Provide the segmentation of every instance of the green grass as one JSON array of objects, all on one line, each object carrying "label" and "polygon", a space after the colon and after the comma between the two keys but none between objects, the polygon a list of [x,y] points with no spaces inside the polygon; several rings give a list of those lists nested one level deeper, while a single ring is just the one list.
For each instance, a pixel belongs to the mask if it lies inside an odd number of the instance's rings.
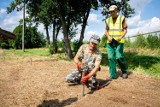
[{"label": "green grass", "polygon": [[160,57],[158,56],[153,56],[140,54],[134,53],[125,53],[126,59],[127,65],[128,63],[128,68],[131,70],[137,71],[137,67],[139,70],[140,71],[147,74],[157,77],[157,76],[160,77]]},{"label": "green grass", "polygon": [[[128,70],[131,71],[141,72],[141,73],[154,76],[155,77],[160,77],[160,56],[159,52],[160,52],[159,50],[155,50],[155,52],[153,53],[154,50],[150,50],[150,52],[148,49],[146,53],[145,51],[147,50],[144,49],[136,49],[139,51],[132,51],[134,50],[126,51],[124,52],[125,60],[128,67]],[[102,63],[100,63],[104,66],[108,66],[109,65],[108,62],[108,58],[107,51],[104,47],[102,50],[101,48],[102,56]]]},{"label": "green grass", "polygon": [[38,49],[25,49],[24,53],[22,50],[9,49],[11,50],[4,50],[4,52],[7,56],[11,54],[21,56],[25,55],[23,56],[50,56],[49,50],[45,48],[42,48]]},{"label": "green grass", "polygon": [[31,55],[42,56],[50,56],[49,49],[43,48],[41,49],[28,49],[24,51],[26,52],[23,52],[27,55]]},{"label": "green grass", "polygon": [[4,61],[17,60],[23,60],[24,58],[31,57],[46,57],[51,58],[52,57],[49,52],[49,49],[45,48],[39,48],[41,49],[36,48],[38,49],[25,49],[24,53],[23,51],[18,49],[19,50],[11,49],[7,50],[9,49],[6,50],[6,49],[1,50],[0,48],[0,61]]},{"label": "green grass", "polygon": [[51,55],[48,48],[36,48],[34,49],[25,49],[24,53],[23,51],[19,49],[15,50],[17,49],[8,49],[10,50],[6,49],[8,50],[5,49],[1,50],[0,48],[0,60],[5,60],[10,59],[8,60],[15,59],[22,59],[26,57],[42,57],[55,59],[62,60],[73,61],[71,60],[67,57],[66,57],[64,52],[60,51],[56,54]]},{"label": "green grass", "polygon": [[[160,57],[159,53],[157,54],[149,54],[154,52],[152,50],[147,52],[143,53],[141,51],[135,51],[129,50],[131,51],[126,51],[124,52],[126,63],[128,67],[129,71],[141,72],[145,74],[154,76],[155,77],[160,77]],[[57,54],[51,55],[50,56],[49,49],[45,48],[41,48],[39,49],[25,49],[25,52],[22,52],[22,50],[17,50],[13,49],[7,50],[3,50],[3,53],[0,49],[0,53],[1,59],[11,59],[15,57],[18,58],[34,56],[43,57],[53,58],[61,60],[73,61],[66,58],[66,57],[64,53],[65,52],[61,52]],[[101,48],[102,56],[102,61],[101,65],[104,66],[108,66],[108,57],[107,52],[105,48]],[[146,50],[142,51],[144,52]]]}]

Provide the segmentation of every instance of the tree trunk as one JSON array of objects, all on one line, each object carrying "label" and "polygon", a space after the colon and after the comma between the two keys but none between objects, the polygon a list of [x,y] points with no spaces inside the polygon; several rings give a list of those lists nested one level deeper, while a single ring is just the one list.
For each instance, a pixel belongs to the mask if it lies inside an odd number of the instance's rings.
[{"label": "tree trunk", "polygon": [[57,46],[56,33],[55,35],[56,29],[56,24],[54,19],[53,24],[53,54],[57,53],[56,50]]},{"label": "tree trunk", "polygon": [[90,6],[87,11],[84,15],[83,20],[82,29],[80,35],[79,42],[78,43],[78,47],[80,47],[81,46],[83,42],[85,29],[87,24],[87,21],[89,16],[90,10]]},{"label": "tree trunk", "polygon": [[[55,36],[56,38],[56,46],[57,44],[57,38],[61,27],[61,23],[57,28],[56,31],[57,31]],[[58,52],[58,47],[57,45],[55,49],[56,53]]]},{"label": "tree trunk", "polygon": [[50,38],[48,29],[48,25],[45,25],[46,32],[48,45],[50,45]]},{"label": "tree trunk", "polygon": [[66,54],[70,60],[71,58],[72,60],[73,56],[72,51],[71,52],[71,47],[69,42],[70,42],[68,37],[68,33],[67,26],[65,22],[65,16],[64,18],[62,14],[60,14],[60,17],[63,31],[64,39],[64,45],[65,43],[64,47]]}]

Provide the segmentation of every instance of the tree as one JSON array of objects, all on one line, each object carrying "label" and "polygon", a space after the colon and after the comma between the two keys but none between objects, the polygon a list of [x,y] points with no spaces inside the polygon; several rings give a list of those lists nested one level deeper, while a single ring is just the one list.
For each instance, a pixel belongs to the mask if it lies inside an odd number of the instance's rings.
[{"label": "tree", "polygon": [[[78,43],[79,47],[82,43],[84,38],[84,34],[87,23],[88,17],[91,9],[97,10],[99,7],[103,7],[103,9],[102,13],[105,17],[106,15],[106,19],[109,16],[108,11],[109,6],[113,4],[116,4],[119,8],[119,12],[120,10],[122,14],[126,17],[131,17],[131,14],[134,14],[134,8],[133,10],[129,4],[128,5],[129,0],[121,0],[121,2],[114,0],[98,0],[100,1],[96,0],[80,0],[81,3],[80,4],[79,2],[77,7],[80,7],[79,13],[82,13],[82,27],[79,40],[79,45]],[[98,3],[99,1],[101,5],[98,5]]]},{"label": "tree", "polygon": [[[47,2],[46,0],[30,0],[27,4],[27,13],[28,13],[30,18],[37,24],[41,23],[43,24],[46,31],[47,41],[48,45],[50,45],[50,39],[49,32],[50,20],[48,16],[49,15],[48,12],[48,7],[50,6],[46,6]],[[48,4],[50,4],[49,2]]]},{"label": "tree", "polygon": [[[46,33],[48,28],[47,27],[51,25],[52,22],[53,28],[53,45],[56,46],[56,42],[57,34],[55,34],[56,30],[56,28],[58,33],[61,26],[64,39],[64,48],[67,56],[71,59],[73,58],[72,52],[70,44],[70,34],[76,30],[77,25],[81,24],[82,26],[81,32],[79,40],[79,45],[82,44],[84,36],[85,29],[87,24],[88,17],[91,9],[97,10],[98,8],[103,7],[107,7],[107,8],[112,4],[123,5],[122,8],[120,6],[119,10],[123,11],[122,13],[128,17],[129,17],[129,15],[133,13],[133,11],[127,2],[130,0],[122,0],[121,2],[114,0],[75,0],[77,1],[73,0],[26,0],[27,5],[26,9],[27,8],[29,15],[37,21],[43,23],[46,27]],[[12,2],[10,6],[11,8],[7,10],[13,10],[17,7],[18,8],[23,2],[23,0],[14,0],[16,1]],[[106,13],[107,15],[107,11],[105,10],[106,11],[101,13]],[[129,9],[129,13],[128,11]]]},{"label": "tree", "polygon": [[123,0],[119,1],[115,0],[99,0],[102,1],[101,3],[103,7],[102,13],[106,18],[105,19],[109,17],[109,13],[108,8],[112,5],[117,5],[119,12],[123,15],[128,18],[128,17],[132,17],[130,16],[135,13],[135,10],[132,8],[131,7],[128,3],[130,0]]},{"label": "tree", "polygon": [[21,49],[22,47],[22,38],[21,40],[22,36],[22,27],[24,26],[20,25],[16,27],[13,31],[16,35],[16,38],[13,44],[15,44],[12,46],[16,49]]},{"label": "tree", "polygon": [[[34,20],[35,21],[39,23],[43,23],[45,27],[46,31],[47,38],[49,42],[47,43],[50,45],[52,45],[53,49],[52,54],[55,53],[57,53],[58,48],[57,43],[57,39],[61,26],[59,15],[59,11],[58,11],[59,9],[57,7],[57,2],[54,0],[39,0],[41,1],[36,2],[38,1],[31,1],[29,2],[27,8],[28,6],[27,10],[28,8],[28,13]],[[53,32],[52,35],[53,33],[52,41],[53,39],[53,44],[50,44],[50,38],[48,30],[50,26],[53,26]]]},{"label": "tree", "polygon": [[[24,36],[25,40],[24,38],[25,41],[24,42],[26,48],[39,48],[45,46],[45,44],[44,35],[39,32],[37,32],[37,28],[35,27],[34,27],[28,26],[30,27],[26,27],[25,38]],[[21,45],[22,47],[22,42],[21,42],[22,40],[21,41],[22,36],[22,25],[20,25],[16,27],[13,32],[16,34],[16,38],[13,42],[14,45],[12,46],[17,49],[21,49],[22,48]]]}]

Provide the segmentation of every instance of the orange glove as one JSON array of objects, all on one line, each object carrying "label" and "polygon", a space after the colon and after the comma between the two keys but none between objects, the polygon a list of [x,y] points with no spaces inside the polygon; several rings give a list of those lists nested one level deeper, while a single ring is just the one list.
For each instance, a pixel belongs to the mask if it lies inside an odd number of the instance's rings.
[{"label": "orange glove", "polygon": [[81,83],[85,83],[84,84],[90,79],[90,75],[88,75],[86,76],[81,79]]},{"label": "orange glove", "polygon": [[77,64],[77,68],[80,69],[81,69],[82,63],[83,62],[78,62]]}]

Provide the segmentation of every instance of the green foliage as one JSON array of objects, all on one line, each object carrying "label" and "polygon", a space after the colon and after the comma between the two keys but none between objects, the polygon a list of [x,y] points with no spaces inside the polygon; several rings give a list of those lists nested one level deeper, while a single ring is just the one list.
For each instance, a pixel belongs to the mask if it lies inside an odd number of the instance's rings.
[{"label": "green foliage", "polygon": [[9,49],[10,47],[8,41],[4,41],[6,42],[2,42],[0,45],[2,45],[0,47],[3,49]]},{"label": "green foliage", "polygon": [[148,35],[147,39],[146,37],[146,41],[147,43],[146,44],[147,48],[154,49],[155,48],[159,48],[160,46],[160,38],[158,36],[154,35]]},{"label": "green foliage", "polygon": [[107,43],[107,38],[105,34],[102,36],[102,37],[101,41],[99,45],[101,47],[106,47]]},{"label": "green foliage", "polygon": [[156,34],[152,35],[154,34],[152,34],[148,35],[144,36],[146,35],[137,35],[136,39],[133,41],[132,41],[129,39],[126,40],[125,45],[127,47],[141,48],[145,48],[143,47],[150,49],[159,49],[160,43],[160,35]]},{"label": "green foliage", "polygon": [[0,40],[0,47],[3,49],[8,49],[13,48],[13,44],[14,46],[13,41],[15,40],[9,40],[5,39],[3,40],[4,39]]},{"label": "green foliage", "polygon": [[146,47],[146,40],[144,36],[142,35],[138,35],[135,42],[134,41],[134,46],[137,47]]},{"label": "green foliage", "polygon": [[[44,35],[42,33],[38,32],[37,33],[37,28],[35,27],[26,27],[25,31],[24,40],[24,44],[25,48],[37,48],[44,47],[46,42],[44,38]],[[14,42],[14,48],[17,49],[21,49],[22,45],[22,26],[21,25],[17,26],[14,30],[15,31],[13,31],[16,36],[16,38]]]},{"label": "green foliage", "polygon": [[[54,49],[53,45],[50,45],[49,49],[49,53],[52,54],[53,54],[53,49],[54,51],[53,47]],[[51,42],[51,44],[52,44],[52,43]]]},{"label": "green foliage", "polygon": [[128,17],[132,17],[130,16],[135,13],[135,9],[132,8],[128,2],[130,1],[128,0],[119,0],[121,1],[115,0],[101,0],[102,2],[101,1],[103,8],[102,14],[105,16],[107,17],[105,18],[109,17],[109,13],[108,8],[109,8],[111,4],[113,4],[117,5],[118,9],[122,14],[123,15],[128,18]]},{"label": "green foliage", "polygon": [[[14,10],[17,9],[17,11],[23,9],[23,5],[25,1],[26,7],[26,11],[29,16],[36,24],[38,23],[42,23],[45,27],[46,31],[48,31],[48,28],[52,25],[56,27],[57,28],[62,26],[63,33],[65,38],[65,45],[64,45],[67,51],[66,52],[67,56],[69,56],[69,58],[72,58],[72,54],[71,47],[69,43],[71,38],[75,35],[75,31],[78,25],[81,25],[82,27],[79,43],[80,44],[82,43],[84,36],[83,37],[85,30],[86,27],[89,14],[91,11],[91,9],[98,10],[98,8],[105,7],[108,9],[109,5],[116,4],[121,12],[123,14],[127,17],[131,17],[129,15],[134,13],[134,8],[133,10],[129,4],[128,5],[129,0],[123,0],[119,1],[115,0],[24,0],[13,0],[7,8],[7,12],[10,13]],[[27,38],[25,35],[25,45],[27,48],[40,47],[42,46],[42,44],[40,45],[39,39],[37,35],[39,35],[33,30],[31,30],[26,28],[27,33],[26,31]],[[20,39],[15,43],[15,47],[19,49],[20,47],[21,49],[21,44],[19,43]],[[50,40],[49,33],[47,33],[47,38],[48,44],[50,44]],[[102,42],[101,46],[105,46],[105,42]],[[20,36],[17,38],[18,40]]]},{"label": "green foliage", "polygon": [[57,43],[58,47],[60,48],[64,48],[64,40],[60,40],[62,41],[58,40]]},{"label": "green foliage", "polygon": [[131,45],[131,41],[129,37],[126,41],[125,39],[125,45],[126,47],[130,47]]},{"label": "green foliage", "polygon": [[22,27],[24,26],[19,25],[21,26],[17,26],[14,30],[13,32],[16,36],[14,43],[14,46],[12,46],[16,49],[21,49],[22,47]]},{"label": "green foliage", "polygon": [[[57,41],[57,45],[59,50],[57,51],[60,53],[64,53],[64,41],[63,40],[61,41]],[[54,49],[53,45],[50,45],[49,49],[49,53],[52,54],[53,54]],[[52,44],[52,43],[51,42],[51,44]]]},{"label": "green foliage", "polygon": [[[108,55],[105,50],[103,53],[102,51],[102,58],[101,65],[105,66],[109,66],[108,57]],[[106,51],[106,48],[105,49]]]},{"label": "green foliage", "polygon": [[78,40],[74,40],[71,44],[72,44],[71,47],[73,47],[73,50],[74,54],[73,52],[74,56],[77,52],[80,46],[79,45],[79,41]]}]

